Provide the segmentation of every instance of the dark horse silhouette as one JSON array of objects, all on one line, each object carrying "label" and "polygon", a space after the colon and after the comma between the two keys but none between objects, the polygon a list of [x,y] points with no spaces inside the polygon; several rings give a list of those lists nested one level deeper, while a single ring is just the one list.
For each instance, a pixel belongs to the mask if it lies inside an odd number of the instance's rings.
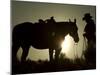
[{"label": "dark horse silhouette", "polygon": [[55,50],[55,60],[58,60],[61,49],[61,44],[63,40],[64,42],[64,37],[68,34],[72,36],[73,37],[75,42],[77,43],[79,41],[78,32],[77,34],[78,30],[76,23],[76,18],[73,23],[72,21],[69,22],[55,22],[53,25],[53,22],[51,26],[51,23],[33,23],[35,24],[28,22],[22,23],[17,25],[17,26],[14,27],[12,35],[12,56],[13,60],[16,60],[16,54],[20,46],[21,48],[22,46],[23,51],[21,59],[22,62],[26,60],[27,54],[28,56],[29,47],[32,46],[35,48],[43,50],[41,49],[49,49],[49,55],[50,61],[53,61],[53,53],[54,53],[53,51]]}]

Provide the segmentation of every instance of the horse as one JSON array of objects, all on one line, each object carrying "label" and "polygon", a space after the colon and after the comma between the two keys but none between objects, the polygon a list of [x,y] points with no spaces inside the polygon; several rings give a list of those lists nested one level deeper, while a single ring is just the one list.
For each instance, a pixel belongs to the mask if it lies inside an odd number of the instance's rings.
[{"label": "horse", "polygon": [[[73,37],[74,40],[77,44],[79,40],[78,32],[78,28],[76,24],[76,20],[75,18],[74,22],[71,21],[67,22],[69,21],[61,22],[55,22],[54,24],[48,23],[35,23],[27,22],[21,23],[17,25],[13,28],[12,37],[12,59],[15,60],[16,60],[16,55],[19,48],[20,47],[22,47],[23,51],[21,59],[22,62],[26,61],[26,58],[28,54],[29,48],[31,46],[37,49],[41,49],[39,50],[45,49],[49,49],[49,58],[51,63],[54,59],[57,61],[59,57],[59,55],[61,51],[62,47],[61,48],[61,43],[63,42],[66,35],[68,34]],[[53,57],[53,56],[55,50],[55,57]]]}]

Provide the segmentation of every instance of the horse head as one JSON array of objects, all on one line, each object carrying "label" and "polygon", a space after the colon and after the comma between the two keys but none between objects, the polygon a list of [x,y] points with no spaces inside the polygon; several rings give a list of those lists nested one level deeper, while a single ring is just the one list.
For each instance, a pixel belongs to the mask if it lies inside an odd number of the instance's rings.
[{"label": "horse head", "polygon": [[76,44],[77,43],[79,42],[78,29],[78,28],[76,24],[76,20],[75,18],[73,23],[71,20],[67,23],[69,23],[69,35],[72,36]]}]

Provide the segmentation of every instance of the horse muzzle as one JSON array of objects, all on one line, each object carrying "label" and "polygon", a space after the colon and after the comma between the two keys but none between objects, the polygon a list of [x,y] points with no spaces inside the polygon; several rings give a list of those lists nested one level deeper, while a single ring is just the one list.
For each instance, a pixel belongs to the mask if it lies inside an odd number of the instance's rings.
[{"label": "horse muzzle", "polygon": [[75,38],[74,39],[75,43],[78,43],[79,41],[79,37]]}]

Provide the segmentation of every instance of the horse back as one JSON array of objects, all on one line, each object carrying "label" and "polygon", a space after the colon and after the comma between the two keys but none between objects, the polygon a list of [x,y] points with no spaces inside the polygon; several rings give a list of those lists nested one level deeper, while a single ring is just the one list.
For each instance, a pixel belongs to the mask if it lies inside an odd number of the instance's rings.
[{"label": "horse back", "polygon": [[35,24],[28,22],[24,22],[26,23],[22,23],[15,26],[13,30],[12,37],[13,41],[12,39],[13,44],[17,44],[16,43],[20,45],[27,44],[32,45],[36,47],[44,48],[46,45],[46,48],[48,43],[47,42],[48,37],[47,39],[47,33],[48,35],[47,30],[48,30],[46,26],[42,24],[37,23],[33,23]]}]

